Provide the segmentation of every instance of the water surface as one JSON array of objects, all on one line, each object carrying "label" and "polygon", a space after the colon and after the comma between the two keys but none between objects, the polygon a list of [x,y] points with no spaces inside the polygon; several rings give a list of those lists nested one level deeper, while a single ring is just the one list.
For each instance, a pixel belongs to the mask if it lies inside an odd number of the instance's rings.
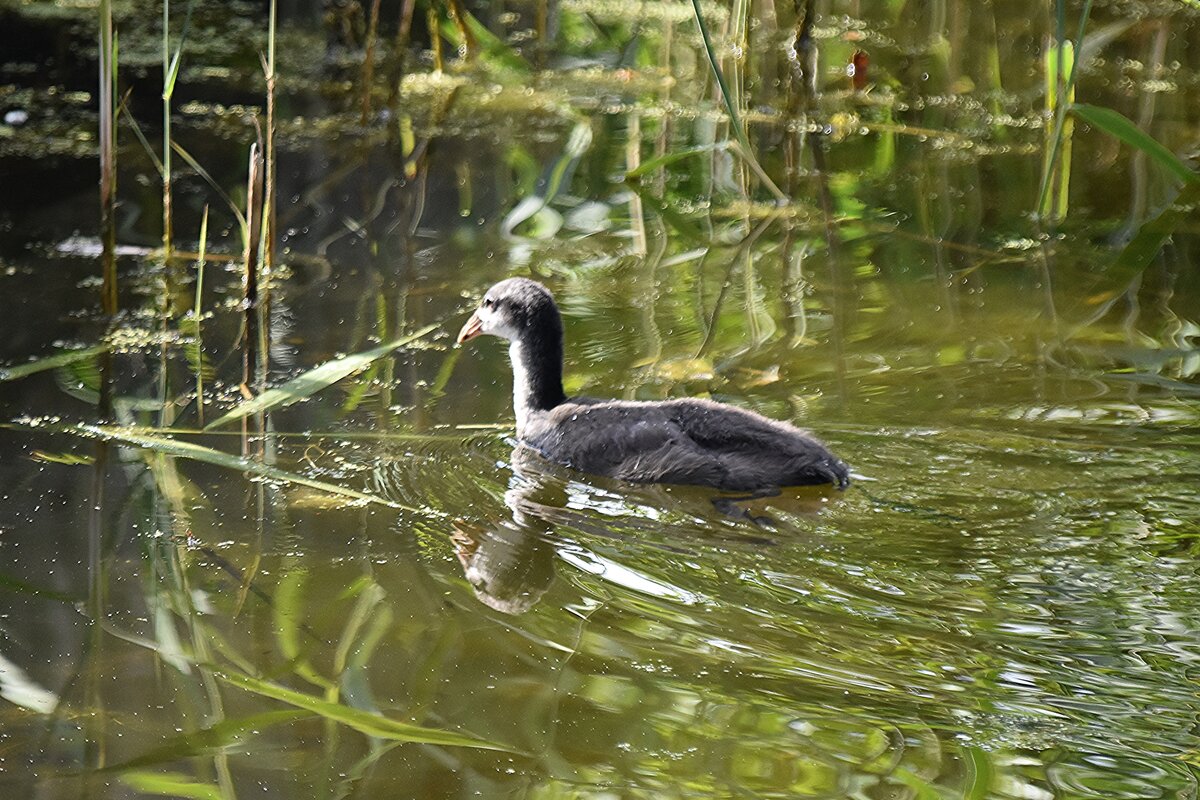
[{"label": "water surface", "polygon": [[[687,5],[559,3],[559,32],[546,53],[530,45],[528,10],[472,9],[530,65],[450,62],[440,77],[415,56],[391,106],[383,82],[364,126],[354,85],[364,50],[299,7],[282,20],[278,275],[273,286],[267,385],[434,324],[435,330],[356,375],[263,419],[203,433],[195,399],[199,351],[206,423],[242,399],[240,244],[234,216],[198,174],[183,166],[176,182],[176,247],[194,251],[203,206],[210,205],[210,244],[197,346],[194,256],[162,261],[158,176],[130,127],[120,129],[119,317],[99,313],[93,105],[89,74],[60,59],[40,74],[20,47],[4,67],[0,103],[30,118],[1,130],[0,363],[14,367],[70,349],[106,349],[1,384],[0,533],[0,784],[11,797],[566,797],[1141,798],[1197,796],[1200,477],[1200,293],[1191,220],[1139,269],[1122,269],[1119,249],[1179,191],[1170,176],[1098,131],[1075,125],[1066,216],[1039,222],[1033,214],[1047,141],[1042,54],[1057,21],[1037,4],[817,4],[818,95],[802,97],[789,76],[790,5],[728,29],[728,9],[708,9],[759,160],[789,202],[781,205],[727,143],[733,138]],[[855,470],[850,490],[791,490],[752,506],[770,525],[720,514],[704,489],[623,485],[546,464],[513,441],[509,365],[498,339],[452,348],[452,337],[485,288],[508,275],[533,275],[554,290],[565,316],[568,392],[641,399],[704,395],[815,429]],[[1197,12],[1185,4],[1104,3],[1094,11],[1079,80],[1080,99],[1120,110],[1178,154],[1195,148]],[[258,103],[257,17],[247,16],[221,49],[197,35],[181,72],[174,135],[238,201],[244,199],[245,152],[254,130],[235,105]],[[130,43],[127,80],[137,117],[155,142],[155,61]],[[37,14],[0,5],[28,36],[82,37],[93,12]],[[180,455],[176,440],[268,464],[317,487]],[[869,54],[869,83],[857,92],[844,71],[856,48]],[[623,182],[640,163],[690,147],[695,153]],[[376,502],[351,501],[328,487],[359,491]]]}]

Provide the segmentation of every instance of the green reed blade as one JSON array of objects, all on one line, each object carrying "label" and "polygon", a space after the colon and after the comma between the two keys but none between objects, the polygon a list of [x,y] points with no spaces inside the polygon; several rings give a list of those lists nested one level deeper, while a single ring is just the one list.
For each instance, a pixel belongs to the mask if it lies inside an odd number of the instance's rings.
[{"label": "green reed blade", "polygon": [[0,573],[0,592],[14,592],[67,603],[79,602],[80,598],[54,590],[46,588]]},{"label": "green reed blade", "polygon": [[203,210],[198,243],[197,271],[192,319],[194,326],[194,343],[187,348],[187,356],[195,376],[198,422],[204,425],[204,374],[207,368],[211,373],[212,369],[205,363],[202,334],[202,296],[206,253],[209,207],[206,203]]},{"label": "green reed blade", "polygon": [[181,457],[247,473],[258,478],[305,486],[363,502],[375,503],[393,508],[423,513],[376,495],[357,491],[333,484],[313,479],[253,460],[172,438],[152,435],[135,429],[87,424],[64,430],[84,436],[90,436],[147,449],[167,455]]},{"label": "green reed blade", "polygon": [[[515,49],[498,37],[473,15],[460,7],[455,14],[450,14],[441,21],[440,30],[444,37],[460,49],[465,49],[469,38],[473,38],[476,45],[483,56],[483,66],[490,68],[497,68],[521,75],[531,74],[532,70],[529,64]],[[458,24],[452,17],[459,17]]]},{"label": "green reed blade", "polygon": [[4,367],[0,367],[0,382],[22,378],[44,371],[70,365],[93,357],[105,352],[110,348],[106,344],[82,349],[63,351],[23,364]]},{"label": "green reed blade", "polygon": [[[175,47],[175,52],[170,58],[169,65],[165,58],[163,64],[167,71],[163,73],[162,92],[163,100],[169,101],[175,93],[175,80],[179,78],[179,66],[184,54],[184,44],[187,40],[187,31],[192,25],[192,10],[196,4],[196,0],[188,0],[187,9],[184,13],[184,27],[179,33],[179,43]],[[167,55],[168,42],[167,37],[167,14],[171,3],[167,0],[163,2],[162,12],[163,16],[162,37],[163,56]]]},{"label": "green reed blade", "polygon": [[514,752],[511,748],[472,736],[451,731],[435,729],[403,722],[341,704],[330,702],[259,679],[231,672],[219,672],[215,675],[223,682],[250,692],[291,705],[376,738],[410,742]]},{"label": "green reed blade", "polygon": [[713,144],[696,146],[670,152],[644,162],[636,168],[627,172],[623,178],[627,181],[635,180],[645,175],[683,159],[693,156],[718,151],[729,150],[730,142],[720,142]]},{"label": "green reed blade", "polygon": [[106,773],[120,772],[177,761],[186,758],[205,756],[242,742],[266,728],[280,724],[292,722],[309,717],[310,713],[299,710],[275,710],[237,718],[222,720],[207,728],[178,735],[150,751],[127,761],[105,767],[98,771]]},{"label": "green reed blade", "polygon": [[237,205],[195,158],[177,142],[172,141],[171,146],[188,164],[222,199],[233,213],[239,224],[243,239],[247,238],[249,227],[246,218]]},{"label": "green reed blade", "polygon": [[119,116],[127,122],[142,146],[146,154],[151,160],[154,165],[159,178],[161,179],[165,173],[164,166],[162,162],[149,143],[136,120],[132,114],[119,114]]},{"label": "green reed blade", "polygon": [[280,652],[291,665],[294,673],[315,686],[327,691],[336,691],[336,684],[319,673],[309,660],[303,644],[303,621],[308,617],[304,605],[304,591],[309,571],[301,567],[294,567],[287,570],[276,587],[272,609],[276,640]]},{"label": "green reed blade", "polygon": [[338,381],[366,368],[373,362],[389,354],[396,349],[419,339],[440,328],[441,323],[433,323],[414,333],[370,350],[325,362],[278,387],[267,391],[250,400],[243,402],[204,428],[209,430],[254,414],[284,407],[305,399]]},{"label": "green reed blade", "polygon": [[701,34],[708,63],[718,85],[738,146],[739,153],[753,171],[778,201],[784,202],[788,199],[765,172],[755,157],[726,79],[717,59],[714,46],[700,7],[700,0],[692,0],[694,17]]},{"label": "green reed blade", "polygon": [[1196,204],[1200,204],[1200,180],[1191,180],[1169,206],[1143,223],[1106,272],[1132,277],[1145,269],[1170,237],[1183,222],[1194,218]]},{"label": "green reed blade", "polygon": [[1174,176],[1186,183],[1200,181],[1200,173],[1194,171],[1181,159],[1166,147],[1143,131],[1133,122],[1115,110],[1086,104],[1074,104],[1069,108],[1073,113],[1085,121],[1144,153]]},{"label": "green reed blade", "polygon": [[[1057,173],[1057,185],[1053,191],[1048,191],[1038,212],[1041,218],[1059,222],[1065,219],[1068,208],[1070,177],[1072,161],[1073,119],[1069,116],[1064,116],[1055,127],[1053,134],[1056,138],[1052,141],[1051,132],[1047,131],[1047,142],[1054,146],[1046,148],[1043,173],[1052,176]],[[1074,101],[1074,87],[1064,87],[1065,95],[1059,96],[1060,80],[1073,69],[1076,58],[1073,44],[1069,40],[1051,44],[1045,56],[1046,111],[1057,120]]]},{"label": "green reed blade", "polygon": [[205,783],[197,783],[188,775],[173,772],[161,773],[145,771],[134,771],[121,776],[121,782],[140,794],[176,798],[183,798],[187,800],[224,800],[224,796],[219,786]]}]

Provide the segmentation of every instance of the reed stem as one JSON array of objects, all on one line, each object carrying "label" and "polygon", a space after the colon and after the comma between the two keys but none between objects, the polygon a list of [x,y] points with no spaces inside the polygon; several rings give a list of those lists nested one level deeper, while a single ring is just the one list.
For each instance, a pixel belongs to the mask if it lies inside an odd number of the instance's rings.
[{"label": "reed stem", "polygon": [[691,0],[696,22],[701,34],[707,59],[717,83],[727,112],[737,145],[737,149],[742,157],[780,204],[785,203],[788,199],[761,167],[754,154],[725,76],[718,62],[712,40],[701,11],[699,0]]},{"label": "reed stem", "polygon": [[[258,382],[253,379],[259,367],[260,321],[259,294],[259,261],[263,215],[264,166],[262,136],[260,131],[258,140],[251,145],[249,155],[246,210],[247,228],[243,254],[244,268],[244,332],[242,353],[243,364],[241,388],[245,397],[250,395],[250,387]],[[242,447],[244,456],[249,454],[249,439],[243,438]]]},{"label": "reed stem", "polygon": [[163,0],[162,15],[162,61],[163,77],[162,106],[163,120],[162,194],[162,208],[163,220],[162,241],[164,261],[169,261],[172,254],[173,225],[172,218],[172,166],[171,133],[171,99],[173,92],[173,81],[169,42],[170,0]]},{"label": "reed stem", "polygon": [[244,273],[244,300],[247,308],[255,308],[258,302],[259,248],[262,228],[263,208],[264,168],[263,147],[261,140],[252,143],[249,151],[246,210],[247,230],[243,253]]},{"label": "reed stem", "polygon": [[115,84],[117,72],[117,45],[112,13],[112,0],[100,0],[99,65],[98,97],[99,101],[100,217],[103,273],[101,303],[103,313],[111,316],[117,312],[117,283],[115,253],[115,206],[116,184],[115,113]]},{"label": "reed stem", "polygon": [[427,25],[430,33],[433,55],[435,72],[440,74],[443,70],[443,57],[442,40],[439,28],[438,12],[432,2],[427,9]]},{"label": "reed stem", "polygon": [[277,0],[271,0],[268,36],[268,53],[265,67],[267,96],[266,102],[265,163],[265,185],[263,195],[263,224],[261,250],[263,260],[259,302],[260,328],[262,340],[260,344],[260,376],[265,380],[270,349],[270,328],[269,324],[273,270],[275,254],[277,215],[276,190],[277,156],[275,139],[276,127],[276,92],[277,84],[276,59]]},{"label": "reed stem", "polygon": [[193,315],[195,322],[196,354],[196,388],[198,423],[200,427],[204,427],[204,395],[203,372],[202,317],[202,295],[206,254],[207,233],[209,208],[206,204],[203,211],[199,237],[196,284],[194,298]]},{"label": "reed stem", "polygon": [[360,123],[365,126],[370,118],[371,110],[371,93],[374,76],[374,65],[377,40],[381,0],[373,0],[370,11],[362,76],[362,90]]},{"label": "reed stem", "polygon": [[[1066,82],[1058,96],[1060,101],[1056,107],[1055,126],[1051,141],[1051,148],[1043,172],[1036,205],[1037,213],[1041,217],[1050,187],[1052,176],[1056,169],[1063,138],[1065,122],[1069,104],[1065,99],[1073,93],[1080,58],[1074,58]],[[1082,43],[1093,0],[1085,0],[1081,14],[1074,48],[1077,54],[1082,48]],[[1065,0],[1058,0],[1058,24],[1059,52],[1062,52],[1063,37],[1065,33]],[[1062,64],[1061,57],[1057,63]]]}]

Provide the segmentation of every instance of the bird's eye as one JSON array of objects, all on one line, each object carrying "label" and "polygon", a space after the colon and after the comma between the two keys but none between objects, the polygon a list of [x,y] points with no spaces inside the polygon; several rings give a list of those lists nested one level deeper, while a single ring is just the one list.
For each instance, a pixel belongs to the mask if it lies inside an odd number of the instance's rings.
[{"label": "bird's eye", "polygon": [[482,305],[485,308],[491,308],[494,304],[494,300],[489,297],[483,300]]}]

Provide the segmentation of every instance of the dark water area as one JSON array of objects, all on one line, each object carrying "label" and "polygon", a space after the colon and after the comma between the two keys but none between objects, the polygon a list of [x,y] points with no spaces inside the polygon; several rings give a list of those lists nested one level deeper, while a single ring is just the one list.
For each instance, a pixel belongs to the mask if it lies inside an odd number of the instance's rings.
[{"label": "dark water area", "polygon": [[[1029,3],[817,2],[809,47],[793,58],[793,4],[700,4],[761,176],[741,151],[688,3],[434,4],[443,70],[437,71],[425,8],[418,4],[408,45],[396,42],[402,3],[383,3],[363,114],[370,3],[279,4],[275,260],[263,322],[270,347],[245,370],[242,234],[249,148],[265,121],[266,4],[195,3],[172,102],[173,256],[162,253],[161,5],[115,3],[119,43],[116,241],[119,313],[101,312],[95,4],[0,1],[0,794],[6,797],[827,798],[1196,798],[1200,773],[1200,290],[1196,194],[1160,161],[1073,116],[1046,213],[1036,207],[1055,122],[1046,100],[1046,52],[1057,36],[1055,7]],[[486,337],[455,348],[453,337],[488,285],[518,274],[552,289],[565,317],[567,393],[635,399],[707,396],[812,429],[853,467],[852,487],[793,489],[749,504],[769,525],[719,512],[709,489],[625,484],[550,464],[516,443],[505,343]],[[1078,55],[1075,101],[1120,112],[1193,171],[1200,142],[1200,8],[1189,2],[1095,2]],[[321,365],[399,341],[395,349],[265,415],[211,425],[240,402]],[[1171,227],[1143,259],[1129,253],[1154,218]],[[464,41],[449,7],[471,14],[474,47]],[[197,296],[199,234],[207,206],[206,263]],[[1063,28],[1074,39],[1082,6],[1068,5]],[[188,4],[170,7],[175,47]]]}]

